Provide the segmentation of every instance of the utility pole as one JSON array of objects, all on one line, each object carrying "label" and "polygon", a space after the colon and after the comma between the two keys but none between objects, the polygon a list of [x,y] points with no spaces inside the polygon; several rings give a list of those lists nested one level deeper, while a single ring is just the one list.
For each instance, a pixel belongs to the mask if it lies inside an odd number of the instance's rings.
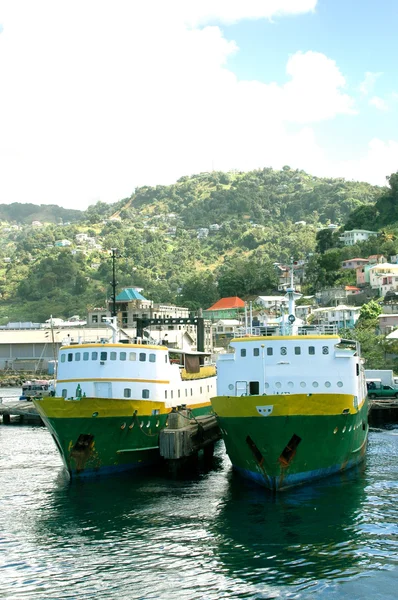
[{"label": "utility pole", "polygon": [[111,314],[112,318],[117,316],[116,305],[116,287],[118,283],[116,280],[116,259],[120,257],[117,253],[117,248],[113,248],[111,249],[112,255],[111,254],[112,262],[112,280],[111,284],[112,288],[112,309]]}]

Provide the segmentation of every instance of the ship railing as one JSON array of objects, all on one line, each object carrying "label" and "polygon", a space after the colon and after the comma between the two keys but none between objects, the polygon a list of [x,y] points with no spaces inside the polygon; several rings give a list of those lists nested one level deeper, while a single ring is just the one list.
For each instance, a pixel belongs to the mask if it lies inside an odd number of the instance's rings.
[{"label": "ship railing", "polygon": [[338,332],[338,328],[336,324],[326,325],[322,324],[316,325],[305,325],[297,328],[293,332],[293,326],[285,324],[285,331],[283,334],[279,326],[260,326],[245,328],[241,328],[234,332],[234,338],[263,336],[288,335],[300,335],[304,336],[309,335],[336,335]]}]

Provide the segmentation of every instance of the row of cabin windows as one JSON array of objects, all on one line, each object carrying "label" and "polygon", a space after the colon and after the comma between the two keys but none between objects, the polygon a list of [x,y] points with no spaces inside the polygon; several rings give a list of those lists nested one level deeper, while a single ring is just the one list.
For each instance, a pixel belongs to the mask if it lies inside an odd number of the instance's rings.
[{"label": "row of cabin windows", "polygon": [[[132,352],[127,353],[123,351],[119,353],[113,351],[109,352],[105,351],[91,351],[91,360],[97,360],[104,361],[108,360],[108,355],[109,353],[109,360],[114,361],[118,360],[123,361],[129,360],[130,361],[137,361],[137,359],[142,362],[148,361],[152,363],[156,362],[156,354],[152,353],[138,352],[140,353]],[[61,354],[61,362],[63,363],[67,361],[70,362],[75,361],[77,362],[81,360],[86,361],[90,360],[90,352],[85,352],[65,353]],[[167,355],[165,355],[165,362],[167,362]]]},{"label": "row of cabin windows", "polygon": [[[251,395],[260,395],[260,386],[258,381],[248,381],[249,393]],[[330,381],[325,381],[324,384],[326,388],[330,388],[332,384]],[[283,387],[281,382],[275,382],[275,387],[279,389]],[[294,388],[294,383],[290,381],[286,383],[289,388]],[[312,383],[312,387],[317,388],[319,387],[319,382],[315,381]],[[337,381],[337,387],[341,388],[344,385],[342,381]],[[307,386],[307,382],[300,382],[300,387],[304,388]],[[270,385],[267,381],[264,385],[264,389],[269,389]]]},{"label": "row of cabin windows", "polygon": [[[315,355],[315,346],[308,346],[308,355]],[[282,346],[280,349],[280,354],[284,356],[288,354],[287,347]],[[300,346],[296,346],[294,349],[294,355],[301,355],[301,350],[302,350]],[[322,354],[325,355],[329,354],[329,346],[322,346]],[[260,348],[253,348],[253,356],[257,357],[260,356]],[[272,356],[274,352],[272,347],[267,347],[266,352],[268,356]],[[247,357],[247,351],[244,347],[240,351],[241,357]]]},{"label": "row of cabin windows", "polygon": [[[132,392],[131,388],[124,388],[124,398],[132,398]],[[142,399],[149,399],[150,395],[149,389],[142,389]],[[67,396],[67,389],[62,389],[62,395],[65,399]],[[177,391],[177,397],[180,398],[181,396],[181,391],[179,388]],[[174,396],[174,392],[172,389],[170,392],[170,397],[172,400]],[[213,385],[207,385],[207,392],[210,393],[210,386],[212,389]],[[165,399],[167,399],[169,391],[165,390]],[[185,397],[188,397],[188,389],[185,389]],[[190,388],[190,396],[193,396],[193,390],[194,389]],[[203,391],[202,385],[200,388],[200,395]]]}]

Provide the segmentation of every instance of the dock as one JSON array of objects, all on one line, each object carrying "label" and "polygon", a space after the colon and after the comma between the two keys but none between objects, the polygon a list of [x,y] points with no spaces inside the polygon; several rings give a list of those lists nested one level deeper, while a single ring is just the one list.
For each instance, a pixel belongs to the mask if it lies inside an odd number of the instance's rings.
[{"label": "dock", "polygon": [[20,423],[24,423],[35,424],[33,423],[41,424],[42,422],[41,418],[32,402],[28,401],[22,401],[13,397],[2,397],[0,400],[0,414],[3,424],[7,425],[11,424],[11,417],[17,417]]},{"label": "dock", "polygon": [[178,409],[173,409],[168,418],[167,427],[161,430],[159,436],[159,448],[160,454],[169,464],[173,468],[186,462],[187,460],[197,456],[202,450],[205,458],[211,458],[213,454],[215,442],[221,439],[221,432],[214,414],[194,417],[184,406]]},{"label": "dock", "polygon": [[369,413],[368,417],[369,425],[374,426],[397,423],[398,425],[398,399],[392,398],[379,398],[375,399],[369,399]]}]

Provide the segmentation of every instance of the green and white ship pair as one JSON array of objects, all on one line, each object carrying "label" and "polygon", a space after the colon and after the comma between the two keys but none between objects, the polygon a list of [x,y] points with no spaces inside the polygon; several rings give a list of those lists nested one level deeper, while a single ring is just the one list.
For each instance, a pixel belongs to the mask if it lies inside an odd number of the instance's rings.
[{"label": "green and white ship pair", "polygon": [[280,330],[269,336],[254,336],[251,332],[233,340],[227,353],[218,356],[217,374],[204,353],[180,352],[177,365],[171,357],[173,351],[163,346],[120,343],[115,322],[113,342],[63,346],[60,350],[55,395],[33,401],[52,435],[71,477],[125,471],[159,462],[159,432],[167,423],[168,414],[174,408],[185,404],[192,412],[193,416],[215,412],[222,432],[227,452],[234,468],[244,476],[273,490],[281,490],[354,467],[365,457],[368,432],[368,413],[365,378],[358,343],[333,335],[325,335],[297,326],[295,318],[295,293],[292,286],[287,292],[290,319],[282,320]]}]

